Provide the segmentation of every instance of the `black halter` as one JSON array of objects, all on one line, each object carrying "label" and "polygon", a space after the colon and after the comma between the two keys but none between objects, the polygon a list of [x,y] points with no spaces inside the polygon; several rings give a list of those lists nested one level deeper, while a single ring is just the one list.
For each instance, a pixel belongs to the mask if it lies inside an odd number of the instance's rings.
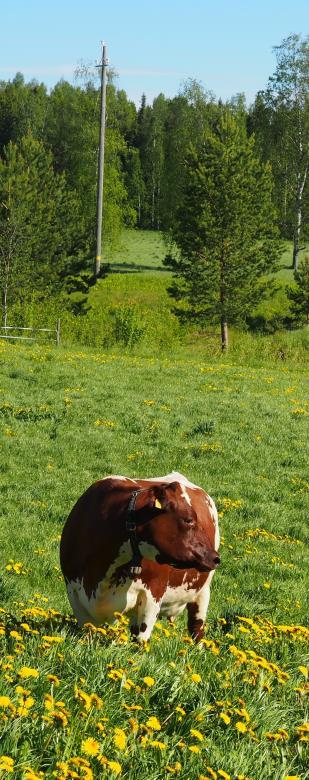
[{"label": "black halter", "polygon": [[132,558],[129,564],[129,571],[132,578],[137,575],[140,575],[142,570],[141,564],[142,556],[139,547],[138,538],[136,532],[135,506],[137,497],[141,490],[138,490],[133,492],[128,505],[125,523],[126,530],[129,532],[129,538],[132,550]]}]

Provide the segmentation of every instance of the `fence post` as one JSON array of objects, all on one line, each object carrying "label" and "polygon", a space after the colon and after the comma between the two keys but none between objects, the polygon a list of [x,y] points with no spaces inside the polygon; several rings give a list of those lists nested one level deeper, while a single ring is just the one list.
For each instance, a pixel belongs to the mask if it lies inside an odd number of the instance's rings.
[{"label": "fence post", "polygon": [[60,317],[57,321],[56,332],[56,343],[59,348],[60,342]]}]

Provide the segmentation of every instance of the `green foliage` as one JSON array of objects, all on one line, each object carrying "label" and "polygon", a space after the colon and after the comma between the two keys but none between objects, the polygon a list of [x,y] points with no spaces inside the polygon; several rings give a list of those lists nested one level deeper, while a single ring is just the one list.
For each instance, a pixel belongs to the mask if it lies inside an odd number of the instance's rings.
[{"label": "green foliage", "polygon": [[146,330],[146,324],[142,316],[140,311],[136,310],[136,307],[132,307],[132,305],[121,304],[117,307],[109,311],[114,322],[113,331],[115,341],[126,347],[132,347],[140,341]]},{"label": "green foliage", "polygon": [[[51,94],[46,122],[46,136],[53,153],[56,169],[66,174],[69,185],[78,195],[85,224],[85,230],[89,246],[94,251],[96,215],[97,169],[97,155],[99,132],[99,114],[100,102],[98,98],[98,90],[92,82],[88,82],[85,89],[75,87],[63,81],[57,84]],[[114,119],[115,108],[110,111],[109,99],[114,97],[114,92],[109,90],[108,94],[105,154],[104,205],[104,239],[107,244],[116,242],[124,220],[128,217],[129,210],[126,191],[124,185],[120,159],[126,148],[124,139]]]},{"label": "green foliage", "polygon": [[309,257],[306,255],[299,265],[298,270],[294,272],[295,287],[288,288],[287,293],[289,299],[291,303],[291,311],[296,321],[300,324],[304,323],[308,324],[309,320]]},{"label": "green foliage", "polygon": [[298,257],[301,241],[308,239],[308,211],[309,115],[309,38],[302,39],[300,35],[292,34],[275,48],[277,66],[274,74],[270,77],[267,89],[258,94],[251,116],[251,127],[256,133],[258,147],[264,160],[269,160],[272,166],[275,184],[275,197],[279,215],[282,235],[294,240],[293,267],[297,268]]},{"label": "green foliage", "polygon": [[34,80],[26,84],[22,73],[17,73],[14,79],[8,82],[0,81],[0,155],[3,151],[3,149],[9,142],[17,143],[26,135],[31,132],[34,137],[39,140],[44,141],[44,134],[46,113],[49,99],[45,85]]},{"label": "green foliage", "polygon": [[[257,367],[240,352],[237,363],[222,357],[212,360],[181,345],[177,354],[151,351],[148,357],[83,349],[28,348],[0,343],[2,402],[26,413],[0,417],[1,457],[1,645],[0,696],[10,698],[12,708],[1,698],[1,754],[14,760],[13,780],[24,780],[42,771],[44,780],[71,773],[80,778],[115,778],[117,765],[101,764],[98,755],[119,763],[126,780],[160,780],[171,775],[183,780],[229,775],[232,780],[243,775],[251,780],[280,780],[288,775],[306,777],[306,746],[300,728],[307,718],[305,706],[307,656],[304,626],[307,617],[308,559],[306,548],[306,378],[302,364],[292,370],[287,364]],[[71,506],[90,483],[109,473],[145,476],[169,473],[174,467],[212,494],[220,511],[222,564],[213,581],[205,644],[196,648],[188,639],[184,618],[178,618],[174,627],[163,620],[157,624],[148,648],[136,648],[128,638],[124,621],[100,632],[78,630],[70,612],[59,567],[59,535]],[[35,416],[43,405],[47,415]]]},{"label": "green foliage", "polygon": [[30,134],[21,139],[19,145],[9,143],[0,162],[0,233],[1,239],[0,262],[0,277],[3,292],[10,293],[13,300],[20,296],[24,297],[33,289],[45,289],[54,285],[69,255],[78,242],[82,225],[82,219],[74,193],[68,190],[64,175],[54,173],[51,153],[46,151],[42,143]]},{"label": "green foliage", "polygon": [[280,247],[272,202],[272,179],[269,167],[261,165],[254,153],[253,139],[246,139],[244,130],[230,113],[224,109],[215,131],[205,133],[204,148],[198,152],[191,150],[187,164],[187,182],[183,202],[171,234],[181,251],[181,257],[167,261],[175,271],[175,280],[169,291],[178,302],[176,311],[182,319],[190,319],[205,326],[207,322],[243,323],[250,312],[265,293],[265,282],[260,278],[275,269],[280,255]]}]

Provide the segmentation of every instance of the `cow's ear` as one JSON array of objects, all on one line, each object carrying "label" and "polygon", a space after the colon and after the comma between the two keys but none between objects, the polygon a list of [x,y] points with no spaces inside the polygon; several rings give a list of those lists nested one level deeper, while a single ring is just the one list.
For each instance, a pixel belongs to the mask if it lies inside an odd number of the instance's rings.
[{"label": "cow's ear", "polygon": [[150,488],[147,494],[147,506],[150,508],[160,510],[167,510],[167,499],[164,491],[165,490],[158,486]]},{"label": "cow's ear", "polygon": [[176,511],[178,507],[178,490],[179,486],[177,482],[166,485],[161,485],[153,487],[154,499],[154,506],[159,509],[167,511]]}]

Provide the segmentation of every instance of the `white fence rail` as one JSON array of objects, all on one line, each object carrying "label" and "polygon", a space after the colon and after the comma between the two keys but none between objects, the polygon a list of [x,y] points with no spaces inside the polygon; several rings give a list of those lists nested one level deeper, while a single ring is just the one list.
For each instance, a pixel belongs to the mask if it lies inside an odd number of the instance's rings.
[{"label": "white fence rail", "polygon": [[31,341],[35,340],[36,336],[35,335],[29,336],[20,335],[16,335],[13,333],[7,333],[7,331],[25,331],[35,333],[53,333],[57,346],[61,345],[60,344],[60,319],[58,319],[56,324],[56,328],[46,328],[24,327],[17,326],[11,325],[0,326],[0,338],[4,339],[25,340]]}]

